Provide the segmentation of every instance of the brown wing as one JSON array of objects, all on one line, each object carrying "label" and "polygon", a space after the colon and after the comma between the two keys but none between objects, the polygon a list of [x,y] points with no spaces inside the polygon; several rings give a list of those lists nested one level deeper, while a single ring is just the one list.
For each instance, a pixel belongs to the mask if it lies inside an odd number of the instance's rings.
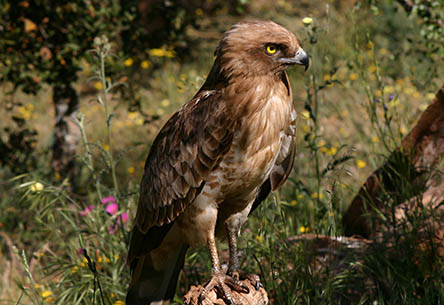
[{"label": "brown wing", "polygon": [[136,225],[141,232],[146,233],[152,226],[160,226],[170,223],[190,205],[202,189],[210,172],[216,168],[224,155],[229,151],[235,128],[235,119],[229,114],[219,91],[201,91],[195,97],[172,116],[160,131],[153,144],[145,165],[145,172],[141,183],[140,196],[136,217]]}]

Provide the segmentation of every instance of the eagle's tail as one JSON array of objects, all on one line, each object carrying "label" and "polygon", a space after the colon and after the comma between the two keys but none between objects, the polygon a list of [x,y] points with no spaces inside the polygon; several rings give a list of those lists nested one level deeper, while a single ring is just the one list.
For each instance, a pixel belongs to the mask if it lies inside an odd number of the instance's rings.
[{"label": "eagle's tail", "polygon": [[170,305],[175,295],[179,274],[184,264],[185,256],[188,246],[184,245],[182,247],[178,247],[176,251],[171,251],[168,255],[167,263],[159,270],[155,267],[150,253],[144,256],[138,258],[133,262],[135,267],[133,270],[131,283],[126,298],[126,305]]}]

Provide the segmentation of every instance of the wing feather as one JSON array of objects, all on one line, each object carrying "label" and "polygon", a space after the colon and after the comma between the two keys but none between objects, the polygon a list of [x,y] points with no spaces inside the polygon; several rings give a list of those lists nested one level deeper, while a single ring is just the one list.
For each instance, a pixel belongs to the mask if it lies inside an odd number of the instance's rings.
[{"label": "wing feather", "polygon": [[152,226],[160,226],[170,223],[190,205],[202,189],[209,175],[218,165],[223,155],[229,151],[235,130],[236,122],[229,113],[225,103],[221,98],[220,92],[212,92],[204,91],[199,94],[172,116],[160,131],[152,146],[146,162],[144,175],[142,179],[139,202],[136,217],[136,225],[141,232],[146,233]]},{"label": "wing feather", "polygon": [[287,151],[282,162],[277,162],[274,166],[271,172],[269,177],[260,187],[257,195],[250,211],[250,214],[258,207],[260,203],[266,199],[270,192],[278,189],[288,178],[290,174],[293,167],[295,154],[296,150],[295,141],[295,136],[292,136],[291,139],[290,146]]}]

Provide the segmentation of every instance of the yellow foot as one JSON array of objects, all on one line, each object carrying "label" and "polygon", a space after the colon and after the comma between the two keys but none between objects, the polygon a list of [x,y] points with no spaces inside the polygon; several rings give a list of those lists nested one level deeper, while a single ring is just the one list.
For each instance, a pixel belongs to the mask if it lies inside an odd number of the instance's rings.
[{"label": "yellow foot", "polygon": [[212,278],[210,280],[204,287],[200,295],[198,300],[198,304],[201,305],[206,296],[213,288],[217,289],[222,297],[231,305],[235,305],[235,304],[231,295],[231,289],[241,293],[248,293],[249,289],[244,285],[237,280],[226,274],[221,272],[218,272],[213,274]]},{"label": "yellow foot", "polygon": [[[240,280],[243,280],[248,279],[255,288],[257,292],[260,288],[264,288],[263,284],[260,282],[260,278],[258,275],[249,273],[246,273],[240,270],[237,270],[233,271],[228,271],[228,273],[233,279],[235,281],[239,283]],[[245,288],[249,289],[246,287],[245,287]]]}]

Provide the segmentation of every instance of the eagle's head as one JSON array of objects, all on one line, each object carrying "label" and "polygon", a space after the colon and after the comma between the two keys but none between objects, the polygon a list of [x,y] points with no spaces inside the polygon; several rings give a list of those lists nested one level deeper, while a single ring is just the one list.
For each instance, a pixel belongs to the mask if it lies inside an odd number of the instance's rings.
[{"label": "eagle's head", "polygon": [[289,66],[294,64],[303,65],[307,70],[309,63],[309,57],[302,48],[299,41],[296,36],[285,28],[271,21],[262,21],[254,20],[252,21],[247,21],[236,24],[228,31],[224,35],[215,51],[216,58],[216,62],[220,67],[220,71],[228,79],[234,76],[257,76],[269,74],[279,74]]}]

